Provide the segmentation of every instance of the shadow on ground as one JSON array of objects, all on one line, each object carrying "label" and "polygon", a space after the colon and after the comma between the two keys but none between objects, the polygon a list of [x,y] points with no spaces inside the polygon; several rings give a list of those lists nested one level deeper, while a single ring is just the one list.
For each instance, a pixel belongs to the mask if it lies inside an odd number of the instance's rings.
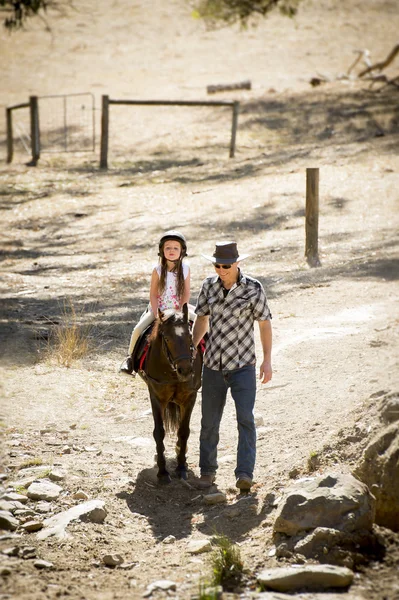
[{"label": "shadow on ground", "polygon": [[[117,494],[118,498],[125,500],[129,509],[132,513],[144,516],[152,529],[153,537],[161,541],[172,534],[177,540],[189,538],[195,529],[207,535],[226,535],[232,542],[237,542],[245,538],[248,532],[259,525],[273,509],[268,497],[260,508],[256,493],[243,495],[237,492],[237,498],[233,502],[211,505],[205,504],[203,495],[217,491],[216,486],[205,492],[195,488],[195,475],[190,469],[188,485],[174,476],[171,483],[166,485],[160,485],[157,480],[157,471],[155,467],[150,469],[145,469],[140,472],[137,478],[132,492],[124,491]],[[168,469],[172,476],[174,467],[174,461],[167,460]]]}]

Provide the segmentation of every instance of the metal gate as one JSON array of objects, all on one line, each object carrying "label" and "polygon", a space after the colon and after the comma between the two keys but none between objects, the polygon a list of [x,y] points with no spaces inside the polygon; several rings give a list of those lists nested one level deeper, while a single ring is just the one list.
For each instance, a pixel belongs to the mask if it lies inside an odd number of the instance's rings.
[{"label": "metal gate", "polygon": [[91,152],[95,150],[95,104],[94,95],[90,93],[79,93],[77,94],[38,96],[39,125],[40,133],[40,152]]}]

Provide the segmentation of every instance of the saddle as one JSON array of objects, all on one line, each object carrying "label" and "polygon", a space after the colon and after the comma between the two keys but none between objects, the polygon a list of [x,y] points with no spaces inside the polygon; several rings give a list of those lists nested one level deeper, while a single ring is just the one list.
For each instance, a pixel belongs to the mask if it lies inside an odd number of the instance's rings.
[{"label": "saddle", "polygon": [[[137,341],[132,355],[126,358],[120,369],[120,370],[128,374],[139,373],[144,377],[145,361],[147,356],[149,345],[149,338],[156,322],[153,322],[143,331]],[[198,348],[199,352],[203,355],[205,351],[205,342],[207,335],[207,333],[199,343]],[[193,322],[190,320],[190,330],[193,326]]]},{"label": "saddle", "polygon": [[156,322],[152,322],[141,334],[137,342],[133,351],[132,358],[132,364],[133,370],[137,373],[144,370],[144,366],[149,346],[149,338],[155,323]]}]

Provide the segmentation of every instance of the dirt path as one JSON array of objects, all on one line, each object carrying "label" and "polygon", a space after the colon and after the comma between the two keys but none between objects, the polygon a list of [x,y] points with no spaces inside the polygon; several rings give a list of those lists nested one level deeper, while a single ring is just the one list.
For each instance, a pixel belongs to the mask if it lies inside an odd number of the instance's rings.
[{"label": "dirt path", "polygon": [[[104,499],[108,515],[104,524],[73,522],[68,528],[71,538],[38,540],[35,533],[0,542],[2,550],[13,545],[34,546],[38,557],[53,562],[54,570],[38,571],[29,560],[11,559],[11,575],[4,578],[4,596],[21,600],[63,597],[90,600],[142,597],[148,585],[159,578],[176,581],[176,598],[190,598],[210,573],[209,558],[188,553],[188,542],[222,532],[238,545],[250,573],[279,562],[273,557],[271,493],[277,497],[292,479],[308,473],[308,459],[319,452],[321,470],[349,471],[357,457],[358,446],[345,441],[354,432],[364,442],[376,427],[378,398],[398,388],[398,195],[399,183],[397,91],[373,96],[357,84],[330,83],[320,90],[309,90],[308,79],[318,71],[340,74],[351,63],[353,50],[367,43],[380,58],[393,46],[395,3],[383,2],[384,10],[349,2],[340,8],[333,2],[308,3],[295,23],[275,16],[255,30],[206,32],[186,16],[184,4],[173,1],[174,20],[161,2],[153,2],[153,20],[142,6],[129,7],[121,1],[114,3],[115,21],[110,29],[105,8],[88,21],[82,6],[72,17],[57,19],[57,34],[50,43],[36,27],[16,39],[6,72],[7,87],[0,93],[2,106],[23,101],[29,94],[88,89],[130,97],[133,81],[143,97],[203,97],[206,84],[252,78],[253,90],[235,95],[242,102],[237,158],[227,160],[226,134],[230,116],[220,112],[136,114],[129,124],[116,112],[112,122],[115,133],[109,173],[98,172],[98,156],[43,155],[37,169],[26,168],[21,148],[12,167],[1,164],[2,256],[1,386],[2,390],[3,467],[13,478],[21,467],[35,461],[64,471],[63,494],[52,507],[58,511],[77,504],[73,494],[82,489],[88,497]],[[221,429],[218,487],[227,494],[227,504],[206,508],[197,490],[176,480],[167,488],[158,488],[153,460],[152,420],[145,384],[117,373],[128,343],[131,326],[146,305],[150,273],[160,232],[173,227],[181,228],[188,238],[193,300],[210,267],[200,253],[210,253],[218,238],[236,238],[241,251],[252,253],[243,270],[263,281],[273,314],[274,374],[271,384],[259,387],[257,401],[258,453],[253,494],[246,501],[238,498],[234,486],[236,428],[232,402],[227,405]],[[62,320],[65,300],[73,302],[83,322],[92,326],[96,345],[86,358],[66,369],[45,357],[43,340],[52,320]],[[321,167],[320,269],[309,269],[303,259],[305,168]],[[353,586],[348,599],[397,599],[394,580],[397,557],[393,552],[391,561],[365,571]],[[190,486],[198,472],[200,394],[193,415],[189,448]],[[125,568],[109,569],[101,563],[106,553],[122,555]],[[249,577],[241,597],[256,597],[254,579]],[[167,440],[168,457],[172,462],[174,439]],[[125,26],[127,10],[134,32]],[[379,20],[372,32],[367,27],[372,20]],[[3,126],[0,150],[5,152]],[[175,543],[163,543],[171,535]]]}]

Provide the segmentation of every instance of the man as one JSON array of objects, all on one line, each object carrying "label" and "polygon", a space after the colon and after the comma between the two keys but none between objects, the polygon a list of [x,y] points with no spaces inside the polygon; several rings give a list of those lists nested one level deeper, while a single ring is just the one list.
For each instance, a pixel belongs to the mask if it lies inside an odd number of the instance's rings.
[{"label": "man", "polygon": [[267,383],[272,378],[271,357],[272,342],[271,315],[262,284],[257,279],[243,275],[238,263],[250,255],[239,255],[236,242],[217,242],[213,257],[202,255],[213,263],[217,275],[204,279],[195,310],[197,316],[193,331],[193,341],[195,348],[208,331],[204,361],[202,388],[202,415],[200,441],[200,477],[197,487],[208,488],[214,483],[218,466],[217,451],[220,424],[229,387],[236,407],[238,430],[237,462],[235,471],[236,485],[243,492],[251,489],[256,453],[256,431],[253,412],[256,392],[254,321],[258,321],[263,352],[263,358],[260,368],[261,383]]}]

